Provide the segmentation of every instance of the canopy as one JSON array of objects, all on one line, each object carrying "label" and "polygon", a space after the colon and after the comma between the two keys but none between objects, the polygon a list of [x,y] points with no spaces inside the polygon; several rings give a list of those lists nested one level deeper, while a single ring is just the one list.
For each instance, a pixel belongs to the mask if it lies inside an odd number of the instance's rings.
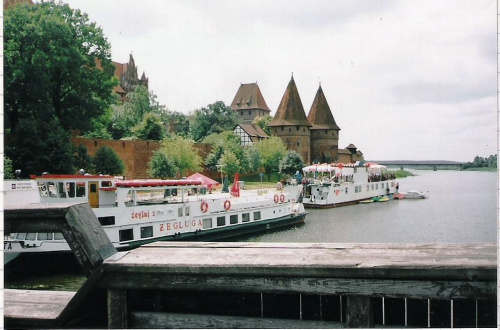
[{"label": "canopy", "polygon": [[202,184],[207,186],[207,188],[211,189],[216,186],[220,185],[220,183],[200,173],[195,173],[185,178],[188,180],[198,180],[202,181]]},{"label": "canopy", "polygon": [[324,163],[322,164],[315,164],[305,167],[302,169],[304,173],[315,172],[331,172],[335,171],[335,168],[329,164]]}]

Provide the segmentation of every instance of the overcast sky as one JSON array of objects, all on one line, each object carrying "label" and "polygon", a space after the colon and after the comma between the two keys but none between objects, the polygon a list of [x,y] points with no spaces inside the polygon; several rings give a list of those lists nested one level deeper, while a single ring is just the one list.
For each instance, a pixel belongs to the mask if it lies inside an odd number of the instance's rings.
[{"label": "overcast sky", "polygon": [[307,116],[320,82],[335,119],[341,129],[339,147],[343,148],[352,143],[360,149],[368,160],[441,160],[472,161],[476,155],[485,157],[497,153],[496,70],[497,66],[496,5],[494,0],[451,0],[419,1],[259,0],[250,1],[228,0],[149,0],[143,1],[121,0],[65,0],[71,7],[86,12],[91,20],[101,26],[112,47],[113,61],[127,63],[132,52],[140,75],[144,71],[149,78],[150,90],[171,110],[187,113],[221,99],[229,106],[241,83],[257,82],[269,107],[274,115],[291,76],[292,72]]}]

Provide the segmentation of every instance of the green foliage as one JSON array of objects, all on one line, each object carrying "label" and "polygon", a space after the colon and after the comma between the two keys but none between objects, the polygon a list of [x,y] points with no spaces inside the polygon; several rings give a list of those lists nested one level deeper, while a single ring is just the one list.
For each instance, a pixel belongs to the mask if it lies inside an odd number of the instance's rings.
[{"label": "green foliage", "polygon": [[178,170],[173,161],[168,158],[161,150],[156,150],[148,164],[148,174],[152,177],[165,179],[163,178],[175,177]]},{"label": "green foliage", "polygon": [[[156,101],[156,96],[145,87],[143,86],[137,86],[133,92],[127,94],[127,101],[122,105],[116,105],[112,107],[113,111],[112,122],[110,129],[109,129],[114,139],[120,139],[134,136],[134,127],[138,127],[146,118],[148,114],[153,114],[157,116],[158,120],[153,120],[163,127],[163,123],[166,119],[166,109]],[[159,136],[157,132],[155,136]]]},{"label": "green foliage", "polygon": [[271,121],[272,121],[273,117],[268,114],[262,117],[259,116],[255,117],[252,123],[257,125],[269,136],[271,136],[272,135],[271,130],[268,126]]},{"label": "green foliage", "polygon": [[198,142],[203,140],[204,138],[213,133],[220,133],[227,130],[233,130],[237,123],[237,118],[233,111],[221,101],[217,101],[216,103],[210,104],[205,108],[195,110],[190,127],[190,134],[193,139]]},{"label": "green foliage", "polygon": [[132,127],[132,131],[137,138],[143,140],[162,140],[165,136],[165,130],[161,119],[159,115],[154,113],[149,113],[144,116],[143,121],[133,128]]},{"label": "green foliage", "polygon": [[231,131],[226,131],[219,133],[213,133],[206,137],[203,141],[203,143],[207,143],[212,145],[213,147],[209,155],[205,158],[205,163],[209,169],[214,170],[218,170],[217,164],[221,164],[220,163],[221,158],[225,151],[230,151],[235,154],[241,166],[239,171],[246,171],[248,161],[245,156],[241,142],[240,137]]},{"label": "green foliage", "polygon": [[286,147],[283,142],[279,137],[274,136],[269,139],[265,139],[257,142],[255,146],[259,151],[262,157],[262,163],[266,173],[268,174],[268,178],[270,181],[270,176],[272,172],[279,172],[279,165],[282,159],[285,155],[287,151]]},{"label": "green foliage", "polygon": [[179,136],[188,137],[189,135],[190,126],[188,116],[184,115],[185,114],[178,112],[174,111],[172,112],[167,112],[165,116],[166,116],[166,121],[172,124],[174,131],[171,133],[174,133]]},{"label": "green foliage", "polygon": [[246,172],[250,173],[254,173],[259,170],[262,165],[262,157],[259,150],[254,146],[249,146],[244,149],[245,155],[245,157],[248,161],[248,167]]},{"label": "green foliage", "polygon": [[[24,118],[20,120],[16,129],[14,148],[9,148],[8,153],[14,163],[15,169],[21,169],[22,173],[31,174],[39,174],[46,172],[60,174],[68,174],[73,172],[73,168],[72,164],[73,158],[73,149],[68,132],[62,129],[57,118],[54,118],[48,122],[39,122],[33,119]],[[16,156],[13,159],[12,155]]]},{"label": "green foliage", "polygon": [[234,176],[234,174],[238,173],[240,170],[240,163],[237,157],[234,153],[230,151],[226,151],[222,156],[220,160],[220,162],[222,166],[222,172],[226,174],[230,177]]},{"label": "green foliage", "polygon": [[182,177],[186,172],[190,170],[194,172],[201,171],[202,158],[198,155],[197,151],[194,147],[194,143],[190,140],[183,137],[174,135],[174,136],[165,138],[162,142],[161,150],[174,164],[177,169],[178,169],[179,177]]},{"label": "green foliage", "polygon": [[290,150],[286,152],[286,154],[281,161],[279,165],[279,171],[281,174],[285,174],[291,176],[293,176],[297,171],[302,172],[302,168],[306,166],[301,155],[295,151],[294,150]]},{"label": "green foliage", "polygon": [[73,153],[69,131],[74,130],[86,131],[100,118],[115,99],[111,88],[117,84],[111,59],[110,46],[101,29],[89,21],[88,16],[77,10],[72,10],[67,4],[51,1],[26,5],[17,5],[4,12],[4,31],[5,131],[13,135],[13,143],[6,148],[16,168],[27,174],[39,174],[46,171],[63,174],[72,172]]},{"label": "green foliage", "polygon": [[216,171],[220,169],[216,166],[220,164],[220,160],[222,156],[224,153],[224,149],[222,145],[218,144],[219,145],[215,145],[205,159],[205,165],[206,165],[208,169]]},{"label": "green foliage", "polygon": [[123,173],[124,169],[124,165],[122,161],[112,149],[106,146],[102,146],[97,149],[95,154],[94,161],[95,171],[100,174],[111,175],[119,175]]},{"label": "green foliage", "polygon": [[88,153],[88,151],[86,147],[82,144],[81,144],[76,147],[73,164],[77,172],[81,169],[85,170],[84,171],[89,173],[93,171],[93,163],[92,158]]},{"label": "green foliage", "polygon": [[496,169],[497,167],[497,156],[496,154],[494,155],[490,155],[489,157],[485,158],[478,156],[474,158],[473,162],[469,162],[465,163],[462,167],[463,170],[470,169],[480,169],[487,168]]},{"label": "green foliage", "polygon": [[[111,90],[117,83],[114,73],[114,66],[111,61],[111,53],[110,46],[101,29],[94,23],[89,22],[88,16],[80,11],[71,9],[67,4],[51,1],[32,4],[31,6],[23,5],[14,6],[5,12],[4,21],[4,51],[6,128],[15,131],[21,119],[35,119],[39,122],[46,122],[55,117],[59,118],[61,127],[65,130],[77,129],[85,131],[89,128],[92,119],[99,117],[102,113],[114,100]],[[96,65],[97,60],[101,68]]]},{"label": "green foliage", "polygon": [[14,170],[12,164],[12,160],[6,156],[4,156],[4,179],[14,179],[15,177]]}]

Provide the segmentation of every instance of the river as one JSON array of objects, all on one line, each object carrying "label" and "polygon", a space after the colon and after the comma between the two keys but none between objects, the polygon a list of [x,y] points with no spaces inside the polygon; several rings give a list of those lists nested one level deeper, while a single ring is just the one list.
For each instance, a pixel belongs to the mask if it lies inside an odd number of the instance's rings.
[{"label": "river", "polygon": [[[417,190],[424,192],[430,198],[422,200],[393,200],[383,203],[362,204],[322,210],[310,209],[304,225],[295,228],[249,237],[239,241],[266,242],[384,243],[497,243],[497,202],[498,176],[496,172],[444,171],[433,171],[411,170],[416,176],[399,179],[400,191]],[[5,278],[5,287],[14,288],[76,291],[86,279],[72,271],[66,271],[66,274],[40,274],[36,276]]]}]

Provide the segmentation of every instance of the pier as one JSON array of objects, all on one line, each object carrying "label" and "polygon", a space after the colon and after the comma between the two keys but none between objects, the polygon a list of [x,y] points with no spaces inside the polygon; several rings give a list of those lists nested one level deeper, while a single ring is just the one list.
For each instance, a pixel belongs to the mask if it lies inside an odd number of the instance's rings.
[{"label": "pier", "polygon": [[121,328],[336,328],[399,327],[497,327],[497,246],[493,244],[340,244],[162,242],[152,243],[130,251],[116,252],[87,204],[40,206],[5,210],[5,232],[24,232],[61,231],[70,245],[88,279],[77,293],[24,290],[5,290],[5,327],[46,328],[98,327]]}]

